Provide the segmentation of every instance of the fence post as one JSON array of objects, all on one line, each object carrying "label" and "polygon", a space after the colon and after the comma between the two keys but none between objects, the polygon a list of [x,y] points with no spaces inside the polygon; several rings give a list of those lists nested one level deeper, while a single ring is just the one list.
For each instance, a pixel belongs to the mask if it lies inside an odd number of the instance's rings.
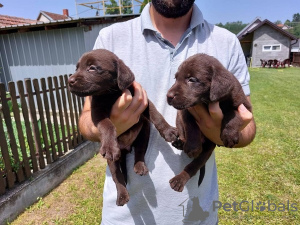
[{"label": "fence post", "polygon": [[31,79],[26,79],[25,82],[25,86],[28,94],[29,110],[30,115],[32,123],[33,128],[33,132],[35,141],[36,153],[38,154],[39,158],[39,165],[41,169],[45,168],[45,164],[42,147],[41,144],[41,140],[39,130],[36,113],[36,109],[34,101],[31,83]]}]

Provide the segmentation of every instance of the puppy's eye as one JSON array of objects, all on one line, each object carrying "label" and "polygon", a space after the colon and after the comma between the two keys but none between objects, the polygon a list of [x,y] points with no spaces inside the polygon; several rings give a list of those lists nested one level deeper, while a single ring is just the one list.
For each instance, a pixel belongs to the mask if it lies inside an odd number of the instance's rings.
[{"label": "puppy's eye", "polygon": [[189,77],[188,80],[188,82],[193,83],[198,82],[198,79],[194,77]]},{"label": "puppy's eye", "polygon": [[96,71],[97,69],[97,67],[92,65],[91,65],[88,70],[91,71]]}]

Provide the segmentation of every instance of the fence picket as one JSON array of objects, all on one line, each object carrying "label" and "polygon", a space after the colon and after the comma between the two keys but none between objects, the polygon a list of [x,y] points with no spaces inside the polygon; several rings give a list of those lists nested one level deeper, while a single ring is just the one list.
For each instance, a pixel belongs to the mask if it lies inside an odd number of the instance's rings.
[{"label": "fence picket", "polygon": [[11,97],[12,105],[15,121],[18,134],[19,141],[20,147],[22,154],[23,160],[23,165],[25,172],[25,174],[27,178],[31,176],[31,171],[27,153],[26,151],[26,147],[25,142],[24,135],[21,122],[21,118],[19,106],[17,102],[17,98],[16,94],[15,83],[13,82],[9,82],[8,84],[9,90]]},{"label": "fence picket", "polygon": [[[74,148],[77,144],[76,137],[75,125],[74,118],[74,107],[72,103],[72,101],[73,103],[71,94],[68,90],[67,92],[68,104],[69,104],[70,118],[71,122],[72,134],[73,139],[72,144]],[[68,76],[66,75],[64,77],[65,83],[67,86],[68,82]]]},{"label": "fence picket", "polygon": [[56,96],[57,102],[59,113],[60,123],[62,136],[62,140],[61,141],[63,145],[63,152],[66,153],[68,149],[67,148],[66,137],[65,130],[65,126],[63,113],[62,108],[61,96],[61,92],[59,90],[60,88],[58,84],[58,79],[55,75],[55,77],[53,77],[54,85]]},{"label": "fence picket", "polygon": [[[14,176],[10,160],[10,156],[8,151],[8,147],[5,136],[4,127],[4,126],[1,114],[0,115],[0,146],[3,159],[5,168],[6,176],[8,182],[8,187],[11,188],[14,186],[14,182],[15,182]],[[0,180],[1,183],[4,180]]]},{"label": "fence picket", "polygon": [[5,85],[2,83],[0,83],[0,92],[2,104],[2,110],[7,129],[9,136],[10,145],[14,161],[15,167],[16,165],[15,172],[16,172],[18,181],[21,182],[25,179],[24,176],[24,175],[20,161],[19,156],[17,145],[15,137],[9,108],[6,96]]},{"label": "fence picket", "polygon": [[83,140],[82,136],[79,129],[79,125],[78,121],[79,123],[79,118],[81,114],[82,110],[81,103],[81,98],[83,97],[78,97],[77,95],[78,113],[77,127],[78,139],[80,144]]},{"label": "fence picket", "polygon": [[50,99],[52,112],[52,116],[54,124],[56,137],[57,144],[59,156],[62,156],[63,154],[60,141],[60,136],[58,124],[56,108],[54,97],[54,90],[53,88],[52,77],[49,77],[47,78],[48,82],[48,87],[50,95]]},{"label": "fence picket", "polygon": [[33,139],[32,135],[32,131],[29,118],[28,107],[25,97],[25,95],[24,86],[22,81],[17,81],[17,84],[20,98],[22,111],[23,116],[26,130],[27,142],[29,146],[30,153],[32,165],[33,172],[39,171],[38,170],[38,166],[35,153],[35,148]]},{"label": "fence picket", "polygon": [[41,141],[38,124],[36,113],[36,109],[34,101],[32,88],[30,79],[26,79],[28,80],[25,80],[25,85],[27,92],[28,96],[29,110],[30,108],[29,112],[31,119],[33,128],[34,140],[35,140],[36,154],[38,154],[38,159],[40,168],[43,169],[45,168],[45,163],[43,155],[43,150],[41,145]]},{"label": "fence picket", "polygon": [[33,79],[33,84],[35,92],[37,103],[39,113],[40,117],[41,124],[41,128],[43,139],[43,140],[45,147],[46,159],[48,164],[50,164],[52,160],[51,159],[49,143],[46,126],[44,115],[43,105],[42,100],[40,94],[40,89],[39,84],[37,79]]},{"label": "fence picket", "polygon": [[41,80],[41,84],[43,95],[44,104],[46,115],[48,129],[50,138],[52,154],[52,158],[54,161],[58,159],[58,157],[55,146],[54,135],[52,131],[53,131],[52,123],[50,114],[49,99],[48,101],[47,89],[46,85],[45,78],[42,78]]},{"label": "fence picket", "polygon": [[6,189],[7,181],[6,183],[5,174],[3,171],[0,171],[0,195],[5,193]]},{"label": "fence picket", "polygon": [[73,147],[71,139],[70,124],[70,117],[68,113],[67,100],[66,92],[64,82],[64,78],[63,76],[59,76],[60,84],[61,88],[62,98],[64,112],[64,116],[66,120],[66,126],[68,139],[68,143],[69,149],[72,149]]}]

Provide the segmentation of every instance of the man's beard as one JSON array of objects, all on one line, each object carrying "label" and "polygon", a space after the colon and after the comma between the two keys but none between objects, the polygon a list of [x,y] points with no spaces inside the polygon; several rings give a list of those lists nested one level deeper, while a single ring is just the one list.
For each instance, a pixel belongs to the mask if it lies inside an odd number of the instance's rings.
[{"label": "man's beard", "polygon": [[195,0],[152,0],[152,3],[156,11],[163,16],[167,18],[178,18],[183,16],[187,14],[192,7],[194,3]]}]

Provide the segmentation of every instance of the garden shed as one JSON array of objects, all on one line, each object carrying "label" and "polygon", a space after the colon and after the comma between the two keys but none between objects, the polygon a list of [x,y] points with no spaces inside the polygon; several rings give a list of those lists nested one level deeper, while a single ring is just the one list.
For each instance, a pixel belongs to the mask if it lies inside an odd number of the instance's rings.
[{"label": "garden shed", "polygon": [[[123,21],[137,17],[139,15],[116,15],[112,16],[83,18],[75,19],[67,17],[61,20],[37,21],[31,21],[16,25],[5,25],[0,27],[0,82],[6,84],[11,81],[23,80],[27,78],[39,78],[51,76],[55,76],[73,73],[78,60],[83,53],[92,49],[99,32],[101,29],[114,23]],[[46,15],[46,12],[41,12],[39,17]]]},{"label": "garden shed", "polygon": [[256,18],[256,19],[242,30],[237,36],[240,41],[243,51],[247,60],[252,59],[251,62],[252,67],[257,67],[261,65],[260,59],[267,60],[272,60],[276,59],[281,61],[290,58],[290,54],[292,45],[297,42],[297,37],[295,36],[266,19],[262,21],[260,18]]}]

